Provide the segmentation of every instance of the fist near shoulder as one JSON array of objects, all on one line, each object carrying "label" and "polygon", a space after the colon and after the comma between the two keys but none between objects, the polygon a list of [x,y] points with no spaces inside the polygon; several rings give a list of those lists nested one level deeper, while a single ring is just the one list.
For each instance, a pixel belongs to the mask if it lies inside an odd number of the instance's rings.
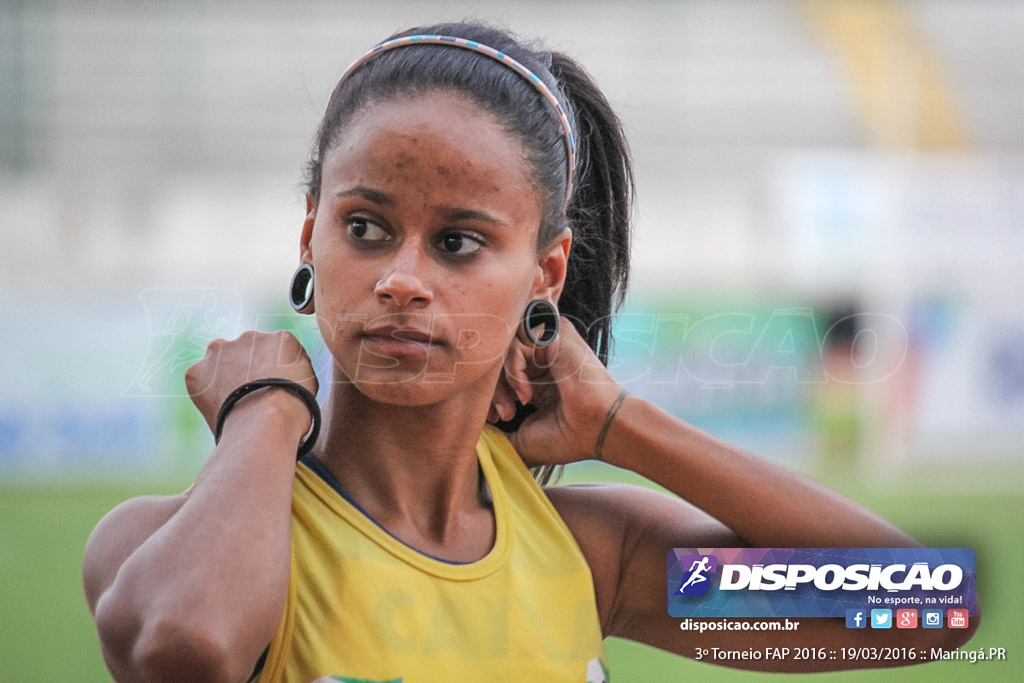
[{"label": "fist near shoulder", "polygon": [[318,386],[310,359],[301,344],[289,331],[279,331],[266,333],[249,330],[233,340],[216,339],[209,344],[205,357],[188,368],[185,374],[186,387],[190,397],[212,430],[218,411],[227,396],[240,385],[256,379],[278,377],[296,382],[315,394]]}]

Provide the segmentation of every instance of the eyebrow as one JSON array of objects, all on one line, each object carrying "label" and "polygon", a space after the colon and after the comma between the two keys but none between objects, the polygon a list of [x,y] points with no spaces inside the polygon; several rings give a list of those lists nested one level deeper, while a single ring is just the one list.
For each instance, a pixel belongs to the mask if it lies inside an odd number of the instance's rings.
[{"label": "eyebrow", "polygon": [[441,207],[436,211],[448,221],[471,220],[479,221],[497,225],[508,226],[505,222],[485,212],[477,210],[470,209],[463,207],[454,206],[452,207]]},{"label": "eyebrow", "polygon": [[[474,220],[507,227],[507,223],[483,211],[457,206],[443,206],[435,209],[435,213],[448,221],[469,220]],[[365,186],[357,186],[336,192],[335,197],[341,198],[354,196],[363,198],[381,206],[392,207],[396,205],[396,200],[391,194]]]},{"label": "eyebrow", "polygon": [[334,194],[340,198],[344,197],[355,196],[361,197],[379,205],[391,207],[395,205],[395,199],[390,195],[384,192],[363,186],[358,186],[345,190],[340,190]]}]

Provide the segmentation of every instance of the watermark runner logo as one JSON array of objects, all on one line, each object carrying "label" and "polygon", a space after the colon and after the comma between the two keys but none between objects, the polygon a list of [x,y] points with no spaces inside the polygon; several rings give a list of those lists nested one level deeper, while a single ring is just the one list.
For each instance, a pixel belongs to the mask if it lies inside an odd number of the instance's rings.
[{"label": "watermark runner logo", "polygon": [[681,595],[701,595],[706,593],[711,583],[707,574],[714,574],[718,565],[718,559],[713,555],[693,555],[680,558],[682,565],[689,565],[689,569],[684,577],[683,582],[678,591]]},{"label": "watermark runner logo", "polygon": [[916,628],[917,610],[952,607],[971,615],[976,607],[974,551],[970,549],[873,548],[734,548],[698,549],[673,549],[668,556],[668,611],[671,616],[684,617],[704,616],[733,617],[833,616],[847,619],[850,628],[861,628],[863,624],[876,628],[891,627],[892,619],[881,622],[869,621],[867,616],[893,614],[894,608],[904,608],[901,613],[916,615],[912,628]]}]

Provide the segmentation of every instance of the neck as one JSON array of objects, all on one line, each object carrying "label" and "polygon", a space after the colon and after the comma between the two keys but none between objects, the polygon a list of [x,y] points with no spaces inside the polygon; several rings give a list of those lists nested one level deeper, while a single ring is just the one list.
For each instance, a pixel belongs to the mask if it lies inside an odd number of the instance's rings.
[{"label": "neck", "polygon": [[454,560],[480,559],[489,549],[493,540],[493,517],[479,496],[482,481],[475,449],[489,408],[492,391],[467,391],[432,405],[408,407],[374,402],[350,383],[336,382],[324,411],[324,430],[316,454],[358,504],[394,535],[423,552]]}]

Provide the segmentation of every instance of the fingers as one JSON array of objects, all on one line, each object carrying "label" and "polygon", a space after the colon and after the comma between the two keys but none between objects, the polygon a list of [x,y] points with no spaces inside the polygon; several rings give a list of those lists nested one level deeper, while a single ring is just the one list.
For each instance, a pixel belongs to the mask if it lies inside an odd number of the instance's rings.
[{"label": "fingers", "polygon": [[506,358],[504,377],[510,389],[521,404],[529,404],[533,397],[533,388],[527,372],[528,362],[521,344],[515,343],[511,348]]},{"label": "fingers", "polygon": [[532,403],[541,408],[557,399],[560,384],[578,382],[583,367],[587,365],[588,355],[603,371],[603,366],[569,322],[563,318],[564,334],[560,334],[549,346],[537,347],[515,341],[509,349],[504,365],[503,380],[509,390],[521,404]]},{"label": "fingers", "polygon": [[[318,383],[309,358],[304,348],[295,336],[287,331],[277,331],[270,333],[246,331],[236,341],[241,348],[237,357],[232,358],[232,362],[245,364],[248,359],[245,382],[268,377],[279,377],[291,380],[301,384],[314,393],[317,389]],[[250,355],[247,360],[241,352],[247,344]]]},{"label": "fingers", "polygon": [[212,428],[221,404],[231,391],[248,381],[272,377],[278,377],[296,382],[315,394],[318,388],[318,383],[309,358],[301,344],[291,333],[284,331],[269,333],[247,331],[235,340],[218,339],[210,343],[204,358],[187,369],[185,375],[186,387],[193,402]]},{"label": "fingers", "polygon": [[515,396],[503,376],[499,381],[495,389],[495,393],[492,399],[492,404],[488,416],[488,421],[493,424],[500,420],[509,421],[515,416],[516,410]]},{"label": "fingers", "polygon": [[550,345],[542,347],[530,347],[526,349],[528,365],[526,372],[536,383],[537,377],[549,376],[548,381],[557,383],[582,379],[592,380],[604,372],[604,367],[586,342],[569,320],[563,317],[558,337]]},{"label": "fingers", "polygon": [[580,334],[568,320],[563,319],[560,333],[554,342],[544,347],[521,347],[508,359],[506,376],[511,387],[518,392],[528,390],[531,401],[537,409],[510,437],[519,454],[530,464],[563,464],[589,458],[609,408],[620,393],[621,389]]}]

